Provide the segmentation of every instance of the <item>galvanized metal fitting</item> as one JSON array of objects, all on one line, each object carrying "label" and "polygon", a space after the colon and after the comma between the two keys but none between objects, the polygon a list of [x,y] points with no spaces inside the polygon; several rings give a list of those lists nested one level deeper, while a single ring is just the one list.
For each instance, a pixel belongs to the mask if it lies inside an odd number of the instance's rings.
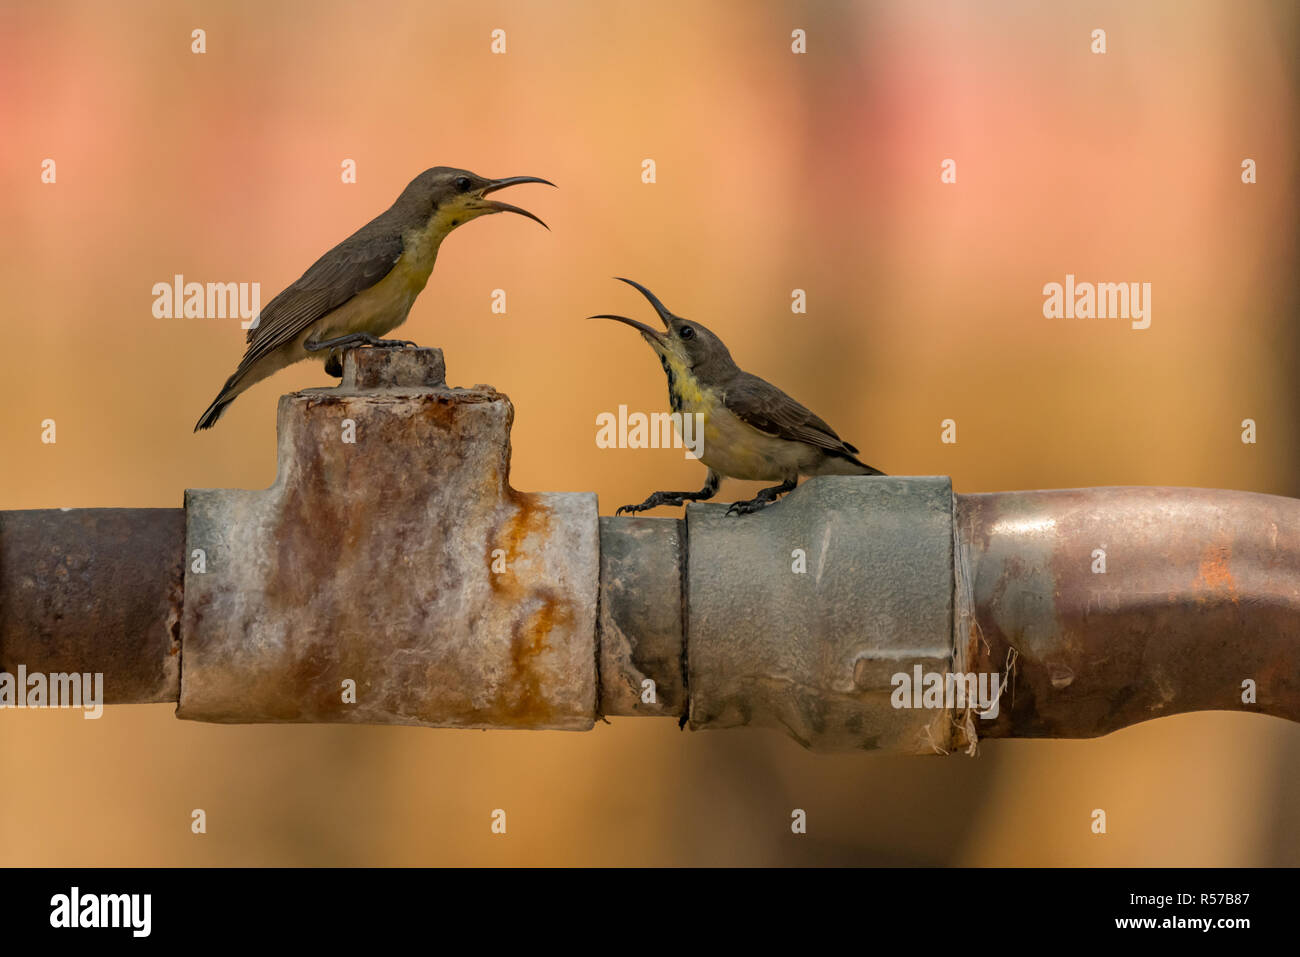
[{"label": "galvanized metal fitting", "polygon": [[750,516],[728,516],[724,505],[692,504],[688,509],[687,604],[690,718],[693,729],[756,725],[782,728],[806,747],[818,750],[875,749],[930,751],[949,746],[950,711],[895,706],[895,675],[923,672],[947,673],[953,664],[953,584],[952,491],[948,478],[822,477],[805,483],[776,504]]},{"label": "galvanized metal fitting", "polygon": [[682,573],[685,543],[685,523],[677,519],[633,516],[600,518],[601,556],[601,593],[599,632],[601,689],[600,710],[605,715],[680,716],[686,711],[685,628]]}]

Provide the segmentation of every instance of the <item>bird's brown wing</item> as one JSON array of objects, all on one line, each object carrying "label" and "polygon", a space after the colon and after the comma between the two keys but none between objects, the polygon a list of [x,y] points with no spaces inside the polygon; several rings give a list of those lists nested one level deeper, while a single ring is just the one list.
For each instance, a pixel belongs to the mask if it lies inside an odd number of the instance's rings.
[{"label": "bird's brown wing", "polygon": [[258,324],[247,331],[249,347],[239,366],[246,368],[277,348],[292,341],[314,322],[378,282],[393,269],[403,250],[403,241],[399,230],[372,230],[365,228],[329,251],[318,260],[296,281],[276,296],[261,310]]},{"label": "bird's brown wing", "polygon": [[802,442],[832,453],[855,455],[859,450],[840,438],[828,424],[811,411],[776,387],[760,378],[743,372],[727,389],[725,399],[727,408],[748,424],[764,433],[788,440]]}]

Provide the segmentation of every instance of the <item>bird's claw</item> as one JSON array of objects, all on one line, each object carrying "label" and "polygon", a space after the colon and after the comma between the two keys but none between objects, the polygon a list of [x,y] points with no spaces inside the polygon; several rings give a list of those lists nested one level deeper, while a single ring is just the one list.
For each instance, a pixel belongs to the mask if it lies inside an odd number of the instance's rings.
[{"label": "bird's claw", "polygon": [[362,346],[374,348],[419,348],[418,344],[407,340],[387,339],[364,332],[347,334],[338,337],[314,342],[310,338],[302,343],[306,351],[314,353],[326,349],[334,350],[330,355],[341,355],[340,350]]},{"label": "bird's claw", "polygon": [[634,505],[625,505],[618,508],[615,513],[615,517],[624,513],[635,513],[655,508],[661,506],[678,507],[684,504],[684,500],[678,497],[657,492],[653,494],[642,503]]},{"label": "bird's claw", "polygon": [[759,511],[773,503],[769,500],[754,499],[745,501],[734,502],[727,508],[726,515],[736,514],[740,515],[753,513]]}]

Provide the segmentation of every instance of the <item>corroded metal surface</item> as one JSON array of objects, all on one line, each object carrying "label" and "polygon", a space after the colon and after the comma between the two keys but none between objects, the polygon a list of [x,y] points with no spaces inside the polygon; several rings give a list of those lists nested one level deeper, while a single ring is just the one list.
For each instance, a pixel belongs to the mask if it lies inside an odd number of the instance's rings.
[{"label": "corroded metal surface", "polygon": [[[778,726],[811,749],[967,750],[982,737],[1080,737],[1097,735],[1159,716],[1201,709],[1244,710],[1300,719],[1300,501],[1244,492],[1158,488],[1107,488],[953,496],[947,478],[822,477],[754,516],[728,516],[724,505],[692,504],[685,518],[598,518],[593,494],[523,494],[508,487],[511,402],[490,388],[447,389],[437,350],[349,351],[340,388],[285,395],[280,404],[280,471],[270,490],[191,490],[186,508],[0,511],[0,671],[104,672],[107,703],[180,700],[179,716],[212,721],[347,721],[503,728],[590,728],[596,715],[688,715],[693,727]],[[991,721],[949,704],[897,707],[896,678],[926,673],[1005,674],[1010,682]]]},{"label": "corroded metal surface", "polygon": [[637,517],[600,518],[601,549],[600,642],[601,714],[608,715],[674,716],[684,714],[686,699],[683,650],[682,558],[684,522],[678,519]]},{"label": "corroded metal surface", "polygon": [[724,505],[691,504],[688,508],[688,653],[691,727],[716,728],[757,725],[783,728],[806,747],[820,750],[875,749],[930,751],[948,746],[952,722],[949,711],[893,707],[893,676],[920,667],[927,672],[945,672],[951,664],[953,609],[952,495],[948,478],[823,477],[808,481],[777,504],[749,516],[728,516]]},{"label": "corroded metal surface", "polygon": [[345,353],[352,361],[344,361],[338,390],[344,392],[375,390],[394,392],[409,390],[439,389],[445,387],[445,361],[441,349],[411,349],[381,348]]},{"label": "corroded metal surface", "polygon": [[[979,725],[981,736],[1084,737],[1097,735],[1159,716],[1204,709],[1256,711],[1300,720],[1300,500],[1243,492],[1196,489],[1143,487],[1011,492],[958,496],[958,533],[968,553],[975,624],[965,637],[976,667],[999,669],[1014,659],[1013,682],[998,720]],[[1243,703],[1244,682],[1254,682],[1256,703]]]},{"label": "corroded metal surface", "polygon": [[335,721],[417,724],[445,727],[587,729],[594,720],[596,705],[595,620],[599,570],[596,501],[592,494],[528,494],[508,487],[511,404],[505,396],[485,387],[466,390],[429,385],[433,350],[353,350],[345,355],[344,382],[365,385],[285,395],[279,407],[279,474],[266,491],[192,490],[187,493],[187,554],[203,550],[205,569],[187,565],[182,637],[185,659],[178,716],[211,721]]},{"label": "corroded metal surface", "polygon": [[12,673],[22,664],[32,673],[103,673],[105,703],[143,703],[175,701],[179,693],[179,644],[184,516],[182,509],[52,509],[0,512],[0,670]]}]

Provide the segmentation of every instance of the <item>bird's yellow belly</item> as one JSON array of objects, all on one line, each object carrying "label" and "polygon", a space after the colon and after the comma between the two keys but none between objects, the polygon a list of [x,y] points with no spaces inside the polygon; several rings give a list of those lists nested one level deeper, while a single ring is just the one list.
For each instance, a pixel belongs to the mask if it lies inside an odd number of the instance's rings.
[{"label": "bird's yellow belly", "polygon": [[404,254],[390,272],[376,284],[358,294],[322,319],[312,331],[311,338],[317,341],[352,333],[367,333],[377,336],[384,336],[405,321],[415,300],[426,284],[431,269],[421,269]]},{"label": "bird's yellow belly", "polygon": [[703,446],[700,458],[706,466],[725,476],[738,479],[780,481],[795,477],[807,468],[810,449],[802,443],[791,442],[768,435],[752,427],[728,410],[715,392],[701,392],[697,396],[682,396],[682,412],[703,414]]},{"label": "bird's yellow belly", "polygon": [[408,231],[404,237],[404,250],[391,271],[379,281],[321,319],[307,335],[315,342],[352,333],[368,333],[375,336],[384,336],[406,320],[414,302],[427,283],[433,269],[441,241],[451,227],[439,217],[435,217],[425,229]]}]

